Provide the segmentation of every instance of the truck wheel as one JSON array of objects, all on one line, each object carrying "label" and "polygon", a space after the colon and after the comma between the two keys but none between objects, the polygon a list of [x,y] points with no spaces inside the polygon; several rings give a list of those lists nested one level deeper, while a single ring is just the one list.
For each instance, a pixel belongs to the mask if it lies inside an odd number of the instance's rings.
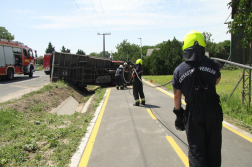
[{"label": "truck wheel", "polygon": [[12,80],[14,77],[14,73],[13,69],[9,68],[7,71],[7,80]]},{"label": "truck wheel", "polygon": [[31,66],[30,70],[29,77],[33,77],[33,68]]}]

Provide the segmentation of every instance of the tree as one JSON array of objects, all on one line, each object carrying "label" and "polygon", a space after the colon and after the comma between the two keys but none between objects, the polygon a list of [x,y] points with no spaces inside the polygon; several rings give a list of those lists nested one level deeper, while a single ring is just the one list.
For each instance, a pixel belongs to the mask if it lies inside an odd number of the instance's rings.
[{"label": "tree", "polygon": [[127,53],[128,55],[128,59],[131,60],[133,56],[134,58],[135,56],[134,60],[137,56],[135,55],[137,51],[138,52],[139,52],[138,58],[140,58],[141,57],[140,46],[135,44],[130,44],[130,43],[126,41],[128,40],[123,40],[123,42],[122,42],[116,46],[116,50],[117,48],[118,52],[113,53],[113,60],[121,60],[126,61],[127,59]]},{"label": "tree", "polygon": [[212,42],[208,42],[206,45],[205,51],[208,52],[209,52],[209,56],[212,57],[217,57],[217,55],[215,54],[217,54],[219,50],[218,49],[218,45],[216,43]]},{"label": "tree", "polygon": [[228,55],[230,55],[230,53],[231,41],[230,40],[226,40],[222,42],[219,42],[218,45],[221,45],[223,48],[224,46],[224,48]]},{"label": "tree", "polygon": [[223,59],[228,59],[228,58],[230,54],[230,48],[231,42],[230,40],[226,40],[222,42],[219,42],[217,45],[218,49],[218,53],[217,53],[216,57]]},{"label": "tree", "polygon": [[70,50],[65,48],[66,47],[62,46],[61,52],[70,53]]},{"label": "tree", "polygon": [[76,54],[86,55],[86,54],[83,50],[79,49],[78,50]]},{"label": "tree", "polygon": [[204,38],[206,44],[205,51],[208,52],[209,52],[209,56],[212,57],[217,57],[216,54],[217,52],[218,54],[218,47],[216,43],[212,42],[211,38],[212,34],[207,32],[203,32],[202,34]]},{"label": "tree", "polygon": [[51,42],[49,42],[48,46],[45,51],[45,53],[53,53],[51,52],[55,51],[55,47],[53,46]]},{"label": "tree", "polygon": [[211,42],[211,38],[212,34],[207,32],[203,32],[202,34],[204,38],[206,44],[210,42]]},{"label": "tree", "polygon": [[[105,58],[109,58],[110,57],[110,53],[107,51],[105,51]],[[103,57],[103,52],[104,51],[100,52],[99,57]]]},{"label": "tree", "polygon": [[[36,64],[42,64],[43,66],[43,59],[36,59]],[[39,58],[43,58],[43,56],[39,56]]]},{"label": "tree", "polygon": [[89,54],[89,56],[98,57],[99,57],[99,54],[95,52],[93,52]]},{"label": "tree", "polygon": [[14,35],[10,35],[12,34],[8,32],[9,31],[4,28],[6,27],[0,27],[0,38],[8,40],[14,40]]},{"label": "tree", "polygon": [[[174,36],[174,39],[171,41],[169,40],[165,42],[159,44],[160,50],[154,50],[149,58],[145,59],[147,60],[147,67],[143,68],[152,75],[172,75],[175,69],[183,60],[182,42],[178,41]],[[148,68],[150,69],[145,69]]]},{"label": "tree", "polygon": [[67,48],[66,53],[70,53],[70,49],[68,49]]},{"label": "tree", "polygon": [[233,8],[234,20],[229,22],[228,24],[228,28],[229,28],[228,32],[234,34],[243,34],[243,37],[241,41],[241,44],[243,48],[248,48],[249,44],[251,48],[252,38],[252,7],[251,0],[232,0],[232,1],[228,3],[229,8],[231,7]]}]

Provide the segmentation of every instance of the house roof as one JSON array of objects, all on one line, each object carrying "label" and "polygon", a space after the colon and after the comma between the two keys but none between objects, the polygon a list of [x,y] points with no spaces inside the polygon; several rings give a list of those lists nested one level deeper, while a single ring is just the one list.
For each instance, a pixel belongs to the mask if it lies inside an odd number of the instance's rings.
[{"label": "house roof", "polygon": [[159,50],[161,48],[154,48],[152,49],[148,49],[147,52],[146,56],[148,57],[151,56],[151,55],[154,50],[155,49],[155,50]]}]

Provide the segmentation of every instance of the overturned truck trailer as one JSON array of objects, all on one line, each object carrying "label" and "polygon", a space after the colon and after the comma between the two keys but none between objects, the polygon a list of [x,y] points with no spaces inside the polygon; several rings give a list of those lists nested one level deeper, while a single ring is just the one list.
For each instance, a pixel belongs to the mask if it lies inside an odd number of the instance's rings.
[{"label": "overturned truck trailer", "polygon": [[53,54],[51,60],[51,82],[55,82],[62,79],[68,82],[74,83],[79,85],[77,86],[96,85],[106,85],[106,86],[115,84],[115,72],[119,65],[123,64],[123,61],[120,61],[114,62],[107,58],[95,57],[94,57],[83,55],[74,54],[57,52],[53,52]]}]

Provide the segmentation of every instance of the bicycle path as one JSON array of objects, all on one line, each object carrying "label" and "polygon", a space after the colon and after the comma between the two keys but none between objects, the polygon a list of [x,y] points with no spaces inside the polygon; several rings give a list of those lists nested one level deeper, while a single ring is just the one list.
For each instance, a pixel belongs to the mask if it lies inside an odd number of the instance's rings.
[{"label": "bicycle path", "polygon": [[[185,131],[181,132],[176,130],[174,125],[175,115],[172,111],[174,106],[172,94],[160,89],[151,88],[145,85],[144,86],[144,90],[146,102],[146,105],[138,107],[133,106],[134,101],[132,89],[130,87],[124,90],[117,90],[114,88],[110,88],[100,113],[94,126],[94,128],[85,148],[79,164],[80,167],[101,167],[125,167],[163,167],[161,166],[178,167],[189,166],[187,154],[188,152],[188,146]],[[234,130],[232,131],[226,128],[228,126],[224,125],[222,132],[223,136],[222,149],[222,167],[231,167],[242,166],[246,167],[251,166],[252,162],[251,156],[252,154],[252,139],[241,134]]]}]

